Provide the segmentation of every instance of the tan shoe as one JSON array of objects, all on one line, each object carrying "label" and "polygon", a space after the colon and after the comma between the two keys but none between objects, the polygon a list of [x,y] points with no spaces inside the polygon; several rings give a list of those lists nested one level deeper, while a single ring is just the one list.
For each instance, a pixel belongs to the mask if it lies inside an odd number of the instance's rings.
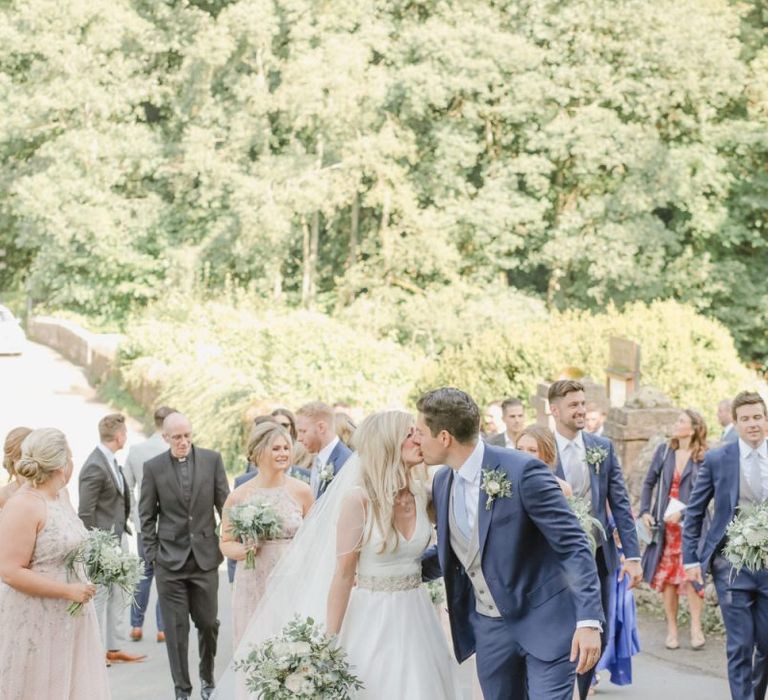
[{"label": "tan shoe", "polygon": [[146,657],[146,655],[134,655],[118,650],[114,650],[106,652],[106,661],[114,663],[126,662],[126,663],[143,661]]},{"label": "tan shoe", "polygon": [[166,640],[166,636],[164,632],[162,631],[158,631],[156,639],[158,643],[164,643]]},{"label": "tan shoe", "polygon": [[132,628],[129,636],[132,641],[137,642],[141,641],[143,636],[142,628],[135,627]]}]

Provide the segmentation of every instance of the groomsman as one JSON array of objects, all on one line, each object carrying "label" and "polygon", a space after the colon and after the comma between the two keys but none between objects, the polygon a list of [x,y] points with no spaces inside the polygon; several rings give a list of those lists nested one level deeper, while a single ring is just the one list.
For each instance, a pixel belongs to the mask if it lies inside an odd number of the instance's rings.
[{"label": "groomsman", "polygon": [[728,443],[738,441],[739,437],[734,425],[732,417],[732,403],[730,399],[723,399],[718,403],[717,412],[718,421],[723,429],[720,438],[720,443]]},{"label": "groomsman", "polygon": [[[572,380],[559,380],[550,385],[548,396],[550,409],[555,421],[555,435],[558,455],[556,473],[571,485],[575,497],[589,500],[592,505],[592,513],[601,523],[606,536],[600,540],[595,558],[601,585],[601,599],[606,618],[617,569],[620,563],[618,553],[608,519],[608,505],[613,516],[626,557],[620,571],[621,576],[630,575],[630,588],[642,581],[639,545],[629,499],[621,468],[610,440],[585,432],[586,400],[583,384]],[[581,700],[587,697],[595,671],[591,668],[587,673],[578,675],[577,682]],[[601,640],[604,646],[608,637],[608,621]]]},{"label": "groomsman", "polygon": [[[722,553],[728,527],[736,515],[737,508],[763,503],[768,497],[768,460],[766,404],[758,393],[741,391],[732,402],[732,414],[738,438],[736,442],[728,442],[707,452],[686,511],[683,528],[683,560],[688,580],[702,584],[705,573],[711,568],[726,629],[729,684],[733,700],[754,700],[765,693],[765,665],[768,652],[768,569],[734,571]],[[709,504],[714,500],[714,513],[708,532],[703,537],[702,528]]]},{"label": "groomsman", "polygon": [[[149,600],[154,571],[151,562],[146,560],[141,533],[141,526],[138,511],[138,498],[140,494],[144,463],[166,451],[169,448],[162,435],[162,428],[165,417],[177,411],[166,406],[156,408],[153,416],[155,428],[154,434],[146,440],[131,447],[126,458],[124,472],[129,491],[133,496],[133,505],[131,517],[137,536],[137,548],[139,556],[144,560],[145,570],[145,578],[138,584],[131,607],[131,628],[130,638],[134,641],[140,641],[143,636],[143,624]],[[156,605],[157,642],[165,642],[164,626],[159,601]],[[139,493],[134,493],[135,488]]]},{"label": "groomsman", "polygon": [[[131,509],[130,490],[115,456],[125,445],[127,438],[127,430],[124,416],[120,414],[110,414],[101,419],[98,425],[100,443],[88,457],[79,474],[79,497],[78,514],[87,529],[97,529],[113,532],[122,547],[126,547],[124,536],[131,533],[128,524]],[[107,664],[114,662],[134,662],[144,660],[145,656],[133,655],[120,650],[121,642],[126,639],[125,630],[127,598],[118,586],[99,586],[94,602],[105,647]]]},{"label": "groomsman", "polygon": [[501,403],[502,417],[502,421],[506,429],[487,440],[488,444],[515,450],[516,441],[525,426],[525,415],[523,402],[517,398],[507,398]]},{"label": "groomsman", "polygon": [[351,454],[350,448],[341,441],[336,434],[334,412],[332,407],[322,402],[317,401],[305,404],[296,413],[297,438],[315,458],[310,471],[310,486],[316,499],[321,497],[334,477],[343,466]]},{"label": "groomsman", "polygon": [[164,419],[163,436],[171,449],[145,463],[139,508],[145,556],[153,565],[163,617],[166,625],[166,647],[177,700],[189,700],[192,689],[188,665],[189,620],[190,615],[197,629],[200,658],[201,699],[208,700],[214,692],[214,664],[219,630],[218,609],[218,568],[223,560],[218,544],[216,514],[221,517],[222,508],[229,492],[229,487],[220,453],[193,446],[191,423],[181,413],[172,413]]}]

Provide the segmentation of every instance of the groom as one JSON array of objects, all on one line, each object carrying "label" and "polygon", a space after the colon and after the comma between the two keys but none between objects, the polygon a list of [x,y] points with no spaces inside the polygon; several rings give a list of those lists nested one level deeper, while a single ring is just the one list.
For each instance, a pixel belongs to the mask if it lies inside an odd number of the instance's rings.
[{"label": "groom", "polygon": [[415,437],[427,465],[448,465],[434,476],[433,497],[437,518],[438,544],[424,554],[423,573],[428,580],[444,575],[455,654],[460,663],[476,652],[477,672],[485,700],[571,700],[575,673],[592,668],[600,657],[600,630],[604,621],[597,572],[586,537],[553,475],[544,464],[528,455],[487,445],[478,439],[480,415],[476,403],[465,393],[455,388],[442,388],[424,394],[416,404],[419,412]]}]

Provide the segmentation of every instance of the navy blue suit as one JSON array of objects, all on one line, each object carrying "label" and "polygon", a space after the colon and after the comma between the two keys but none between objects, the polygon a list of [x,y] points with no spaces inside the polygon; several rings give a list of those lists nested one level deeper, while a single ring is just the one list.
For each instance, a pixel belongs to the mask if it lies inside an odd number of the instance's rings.
[{"label": "navy blue suit", "polygon": [[486,507],[487,497],[481,488],[478,507],[479,553],[483,575],[502,618],[485,617],[476,612],[474,590],[467,573],[450,546],[449,511],[454,473],[450,468],[441,469],[434,477],[433,498],[437,516],[438,544],[426,552],[423,561],[425,579],[444,576],[453,644],[457,659],[461,662],[476,652],[478,675],[485,699],[496,700],[525,697],[526,675],[530,700],[571,700],[575,665],[567,660],[577,620],[604,620],[600,599],[598,577],[587,539],[548,467],[525,453],[485,445],[482,469],[503,470],[511,484],[511,496],[494,500],[489,511]]},{"label": "navy blue suit", "polygon": [[[683,560],[685,565],[700,563],[704,573],[711,568],[726,628],[729,683],[733,700],[754,700],[758,686],[764,688],[765,659],[768,654],[768,569],[753,572],[743,569],[737,575],[721,553],[727,528],[735,516],[740,496],[740,451],[738,442],[729,442],[708,452],[700,469],[683,524]],[[702,530],[708,506],[714,499],[714,512],[708,532],[702,538]],[[752,664],[756,650],[759,664]]]},{"label": "navy blue suit", "polygon": [[[598,466],[588,465],[590,480],[590,493],[593,516],[600,521],[607,536],[605,541],[600,544],[595,556],[601,587],[601,600],[606,616],[609,609],[609,601],[611,593],[614,589],[614,579],[620,560],[618,552],[613,536],[614,527],[609,517],[608,505],[620,537],[624,553],[627,558],[640,559],[640,550],[634,520],[621,466],[615,452],[612,442],[607,438],[582,431],[582,437],[585,449],[600,448],[606,451],[607,457]],[[587,696],[595,671],[593,669],[578,677],[579,696],[583,700]],[[556,472],[561,479],[566,479],[558,453]],[[609,637],[609,620],[603,632],[602,640],[604,645]]]},{"label": "navy blue suit", "polygon": [[[258,469],[251,464],[248,464],[246,472],[236,477],[234,483],[235,489],[255,477],[258,473]],[[288,471],[288,475],[309,483],[310,471],[296,466],[291,466]],[[235,576],[237,561],[227,558],[228,579],[230,584],[233,583]]]},{"label": "navy blue suit", "polygon": [[[353,452],[345,443],[340,440],[334,448],[331,453],[328,460],[328,465],[332,466],[334,478]],[[316,498],[319,499],[324,493],[330,483],[330,481],[320,481]]]}]

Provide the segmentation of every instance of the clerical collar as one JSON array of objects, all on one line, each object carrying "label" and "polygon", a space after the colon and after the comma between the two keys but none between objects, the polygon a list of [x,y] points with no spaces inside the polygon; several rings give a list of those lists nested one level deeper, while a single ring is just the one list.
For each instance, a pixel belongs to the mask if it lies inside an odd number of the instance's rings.
[{"label": "clerical collar", "polygon": [[192,454],[191,450],[190,453],[186,456],[182,458],[177,457],[172,454],[171,453],[171,458],[173,462],[180,463],[185,463],[189,461]]}]

